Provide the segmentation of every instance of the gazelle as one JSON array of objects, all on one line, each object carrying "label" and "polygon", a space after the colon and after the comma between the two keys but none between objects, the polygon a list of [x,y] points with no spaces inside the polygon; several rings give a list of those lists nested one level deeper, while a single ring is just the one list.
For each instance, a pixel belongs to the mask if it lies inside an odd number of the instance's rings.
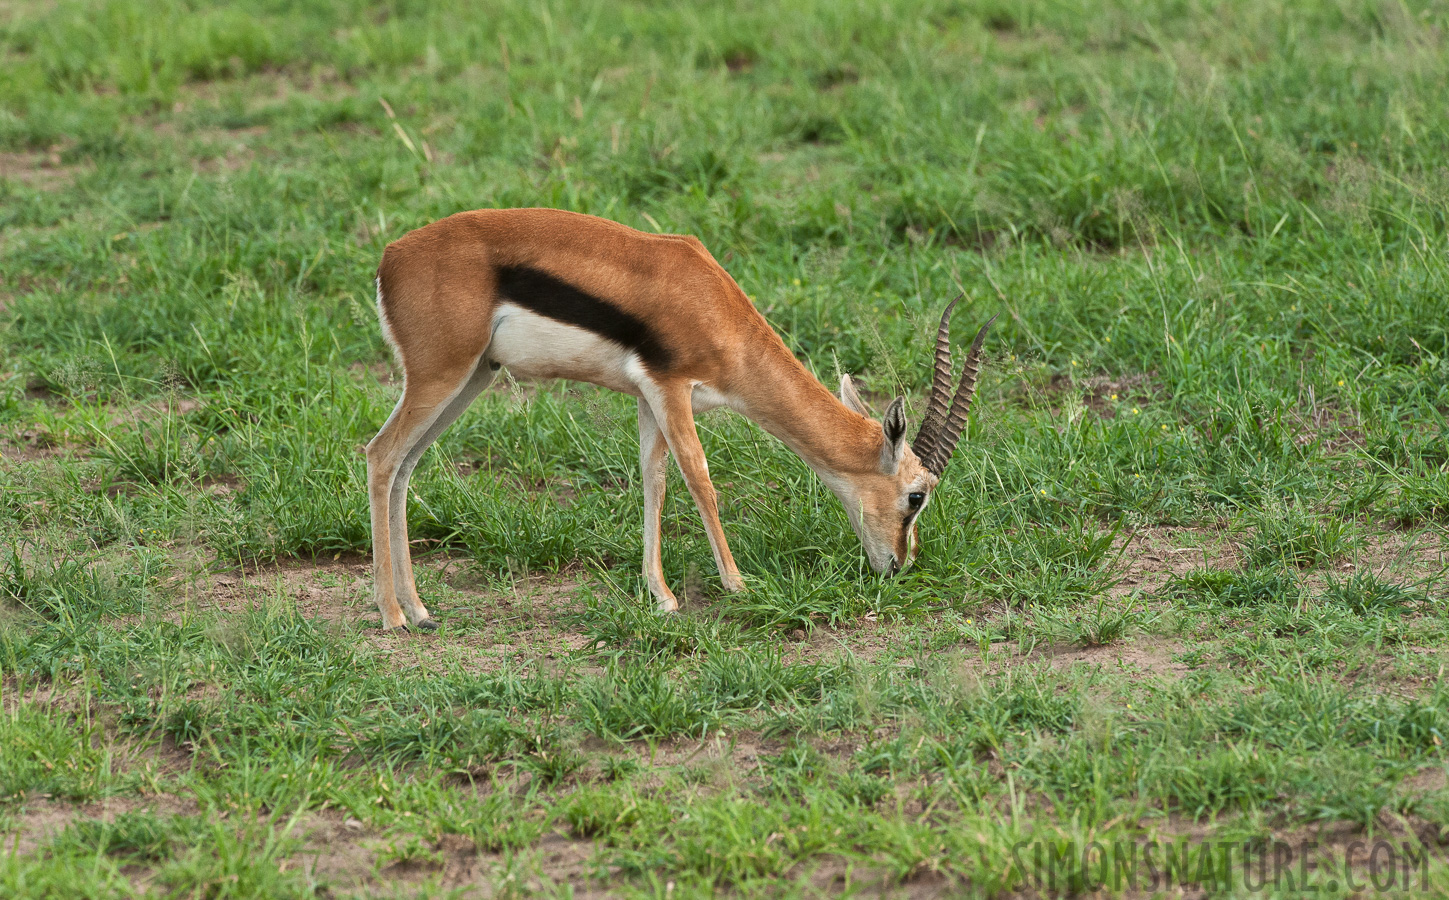
[{"label": "gazelle", "polygon": [[604,219],[550,208],[464,211],[411,232],[385,248],[376,281],[381,325],[405,372],[403,396],[367,450],[376,597],[385,629],[438,627],[417,594],[410,558],[406,516],[408,480],[421,455],[505,366],[519,379],[563,378],[588,382],[637,397],[644,503],[643,572],[660,611],[678,609],[661,566],[660,525],[668,453],[672,451],[703,520],[723,586],[732,593],[745,589],[717,515],[716,495],[694,424],[695,413],[724,405],[751,419],[794,451],[840,499],[874,569],[893,574],[910,563],[918,549],[916,524],[959,439],[975,389],[985,325],[978,333],[954,393],[951,389],[948,304],[938,330],[932,391],[922,427],[908,447],[903,399],[896,398],[879,421],[871,417],[847,374],[836,397],[805,369],[725,270],[695,237],[641,232]]}]

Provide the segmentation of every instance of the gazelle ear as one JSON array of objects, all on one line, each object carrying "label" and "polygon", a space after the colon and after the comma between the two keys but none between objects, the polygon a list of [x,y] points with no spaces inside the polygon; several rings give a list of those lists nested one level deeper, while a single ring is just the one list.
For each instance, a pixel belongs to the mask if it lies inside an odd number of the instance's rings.
[{"label": "gazelle ear", "polygon": [[860,397],[855,388],[851,377],[847,374],[841,374],[840,399],[849,409],[867,417],[873,417],[873,413]]},{"label": "gazelle ear", "polygon": [[882,424],[885,440],[882,450],[881,469],[884,474],[895,474],[898,470],[906,443],[906,434],[907,428],[903,398],[897,397],[893,401],[882,418]]}]

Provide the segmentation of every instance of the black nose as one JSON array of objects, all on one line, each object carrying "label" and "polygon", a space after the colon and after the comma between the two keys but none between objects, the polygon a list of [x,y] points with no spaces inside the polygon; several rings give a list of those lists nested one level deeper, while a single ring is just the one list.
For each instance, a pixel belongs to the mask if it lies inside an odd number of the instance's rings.
[{"label": "black nose", "polygon": [[893,555],[888,568],[888,576],[894,576],[899,572],[901,567],[899,559]]}]

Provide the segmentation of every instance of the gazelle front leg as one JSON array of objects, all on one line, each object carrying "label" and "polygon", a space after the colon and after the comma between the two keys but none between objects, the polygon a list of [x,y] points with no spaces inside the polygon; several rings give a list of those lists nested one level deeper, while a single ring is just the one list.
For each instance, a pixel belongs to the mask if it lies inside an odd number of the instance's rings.
[{"label": "gazelle front leg", "polygon": [[733,594],[744,591],[745,585],[732,557],[718,515],[716,493],[709,476],[706,458],[697,434],[693,417],[692,386],[670,392],[661,399],[664,412],[661,427],[701,516],[725,590]]},{"label": "gazelle front leg", "polygon": [[671,612],[678,609],[678,602],[664,579],[661,552],[661,518],[667,478],[668,445],[647,402],[641,398],[638,407],[638,420],[644,504],[643,571],[651,595],[656,599],[658,611]]}]

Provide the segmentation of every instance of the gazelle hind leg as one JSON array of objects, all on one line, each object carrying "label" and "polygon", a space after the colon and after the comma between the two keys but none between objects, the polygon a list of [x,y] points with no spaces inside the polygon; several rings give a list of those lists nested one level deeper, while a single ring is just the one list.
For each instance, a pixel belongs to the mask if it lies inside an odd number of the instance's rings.
[{"label": "gazelle hind leg", "polygon": [[701,516],[725,590],[732,593],[742,592],[746,587],[731,554],[718,516],[717,496],[709,476],[706,458],[695,427],[692,402],[692,388],[686,387],[682,390],[667,391],[660,398],[663,414],[659,416],[659,405],[654,410],[656,420],[662,419],[660,425]]},{"label": "gazelle hind leg", "polygon": [[427,378],[411,377],[406,378],[402,397],[382,428],[366,448],[374,563],[374,591],[386,630],[398,628],[408,623],[398,597],[396,574],[401,566],[410,570],[410,556],[407,548],[405,504],[393,502],[398,476],[413,449],[429,431],[441,414],[466,387],[473,374],[472,366],[460,372],[435,374]]},{"label": "gazelle hind leg", "polygon": [[406,395],[400,400],[378,433],[366,447],[368,488],[373,551],[374,594],[382,617],[382,629],[390,630],[405,626],[406,620],[397,599],[392,572],[390,524],[390,492],[403,452],[398,448],[399,430],[398,423],[407,400]]},{"label": "gazelle hind leg", "polygon": [[668,446],[647,401],[641,398],[638,407],[638,420],[644,504],[643,571],[651,595],[656,599],[658,611],[671,612],[678,609],[678,602],[664,579],[661,551],[661,517],[666,485]]},{"label": "gazelle hind leg", "polygon": [[435,630],[437,625],[422,602],[417,591],[410,555],[406,509],[409,479],[425,451],[467,408],[493,380],[496,373],[485,360],[479,362],[468,379],[407,451],[394,480],[389,497],[389,530],[395,592],[399,603],[410,624],[423,630]]}]

